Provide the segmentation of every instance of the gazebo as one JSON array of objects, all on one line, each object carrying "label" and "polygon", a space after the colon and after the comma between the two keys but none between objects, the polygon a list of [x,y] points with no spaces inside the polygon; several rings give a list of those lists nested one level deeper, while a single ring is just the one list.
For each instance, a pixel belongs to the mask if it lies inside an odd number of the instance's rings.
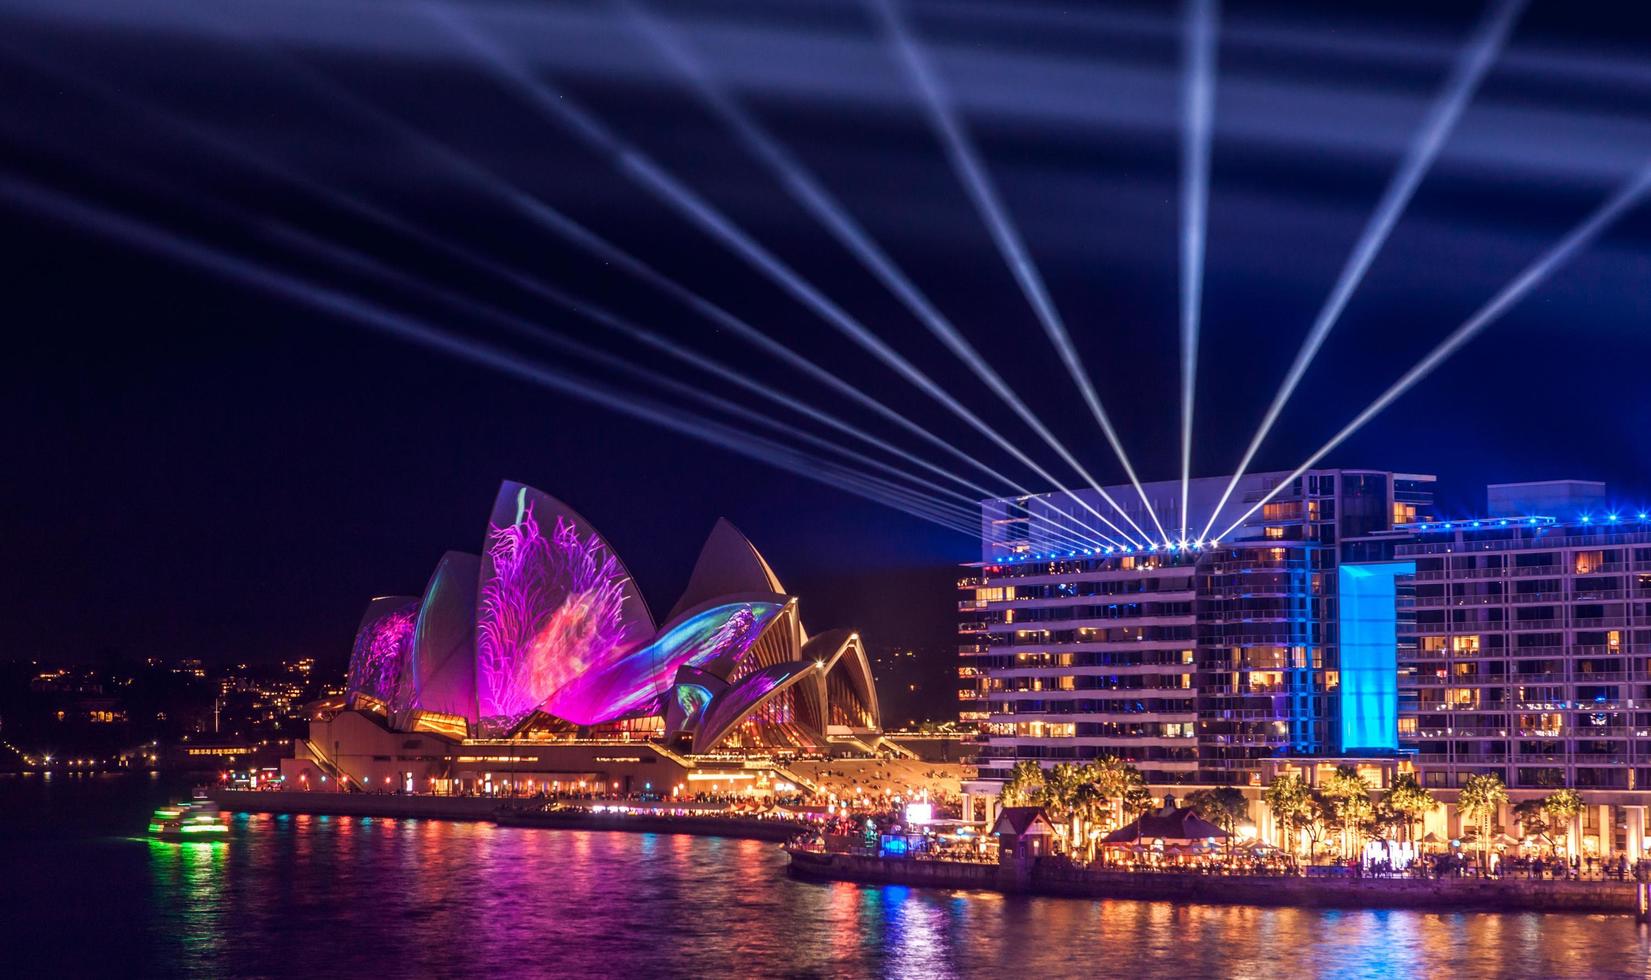
[{"label": "gazebo", "polygon": [[989,832],[998,836],[1000,859],[1042,857],[1051,853],[1051,843],[1055,836],[1055,828],[1042,807],[1030,806],[1003,807]]}]

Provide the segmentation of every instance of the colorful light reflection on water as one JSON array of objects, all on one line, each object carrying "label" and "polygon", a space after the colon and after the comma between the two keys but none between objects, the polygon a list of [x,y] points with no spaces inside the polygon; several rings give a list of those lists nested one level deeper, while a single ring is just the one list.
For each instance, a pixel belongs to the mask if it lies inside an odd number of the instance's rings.
[{"label": "colorful light reflection on water", "polygon": [[1012,898],[995,894],[800,882],[786,878],[778,848],[761,842],[650,835],[517,830],[476,823],[307,816],[237,815],[229,844],[171,846],[131,835],[166,794],[108,780],[0,781],[0,808],[8,831],[0,840],[0,922],[27,942],[0,945],[5,975],[109,973],[189,976],[286,975],[859,976],[1078,975],[1290,977],[1439,975],[1456,977],[1646,975],[1651,938],[1626,917],[1350,912]]}]

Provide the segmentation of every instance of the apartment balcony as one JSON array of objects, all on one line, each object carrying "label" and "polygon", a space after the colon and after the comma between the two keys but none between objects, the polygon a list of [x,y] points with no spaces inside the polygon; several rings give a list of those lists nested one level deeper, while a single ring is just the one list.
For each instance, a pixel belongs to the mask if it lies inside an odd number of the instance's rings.
[{"label": "apartment balcony", "polygon": [[1573,620],[1572,627],[1581,630],[1588,630],[1651,625],[1651,616],[1632,616],[1624,615],[1599,618],[1580,618]]}]

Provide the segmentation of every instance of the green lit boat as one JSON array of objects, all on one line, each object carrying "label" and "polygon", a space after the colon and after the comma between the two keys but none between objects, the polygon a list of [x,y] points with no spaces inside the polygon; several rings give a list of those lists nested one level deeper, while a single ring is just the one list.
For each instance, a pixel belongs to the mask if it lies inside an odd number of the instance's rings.
[{"label": "green lit boat", "polygon": [[205,811],[188,803],[183,803],[158,809],[151,818],[148,828],[149,836],[154,839],[173,842],[208,842],[216,840],[228,840],[229,826],[219,814]]}]

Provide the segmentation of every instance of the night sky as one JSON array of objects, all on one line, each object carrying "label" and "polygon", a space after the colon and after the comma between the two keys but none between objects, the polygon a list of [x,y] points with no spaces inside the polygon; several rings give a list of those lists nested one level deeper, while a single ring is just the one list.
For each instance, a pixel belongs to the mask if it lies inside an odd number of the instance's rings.
[{"label": "night sky", "polygon": [[[671,607],[715,518],[728,516],[763,550],[815,629],[856,625],[872,644],[947,645],[954,630],[957,564],[979,553],[970,538],[736,453],[355,324],[79,227],[39,201],[87,204],[679,409],[684,400],[516,335],[417,286],[457,293],[765,412],[781,411],[337,205],[340,194],[619,314],[933,460],[935,451],[529,221],[507,195],[536,197],[1029,487],[1048,487],[502,84],[432,11],[400,0],[0,1],[0,228],[5,248],[4,464],[0,471],[5,656],[321,657],[340,666],[368,596],[418,592],[444,549],[478,550],[499,481],[532,483],[581,511],[617,547],[657,615]],[[1178,479],[1179,12],[1175,6],[956,1],[907,6],[1144,479]],[[1383,3],[1224,6],[1218,62],[1193,475],[1229,473],[1482,7]],[[1254,465],[1290,469],[1651,158],[1651,31],[1620,3],[1531,5]],[[646,8],[833,194],[1101,480],[1121,482],[1121,471],[944,157],[876,20],[855,2],[649,2]],[[1445,513],[1475,511],[1487,482],[1570,477],[1606,480],[1626,506],[1650,503],[1651,205],[1642,206],[1325,462],[1437,473]],[[745,153],[615,3],[473,4],[452,9],[697,192],[1061,478],[1077,478]]]}]

